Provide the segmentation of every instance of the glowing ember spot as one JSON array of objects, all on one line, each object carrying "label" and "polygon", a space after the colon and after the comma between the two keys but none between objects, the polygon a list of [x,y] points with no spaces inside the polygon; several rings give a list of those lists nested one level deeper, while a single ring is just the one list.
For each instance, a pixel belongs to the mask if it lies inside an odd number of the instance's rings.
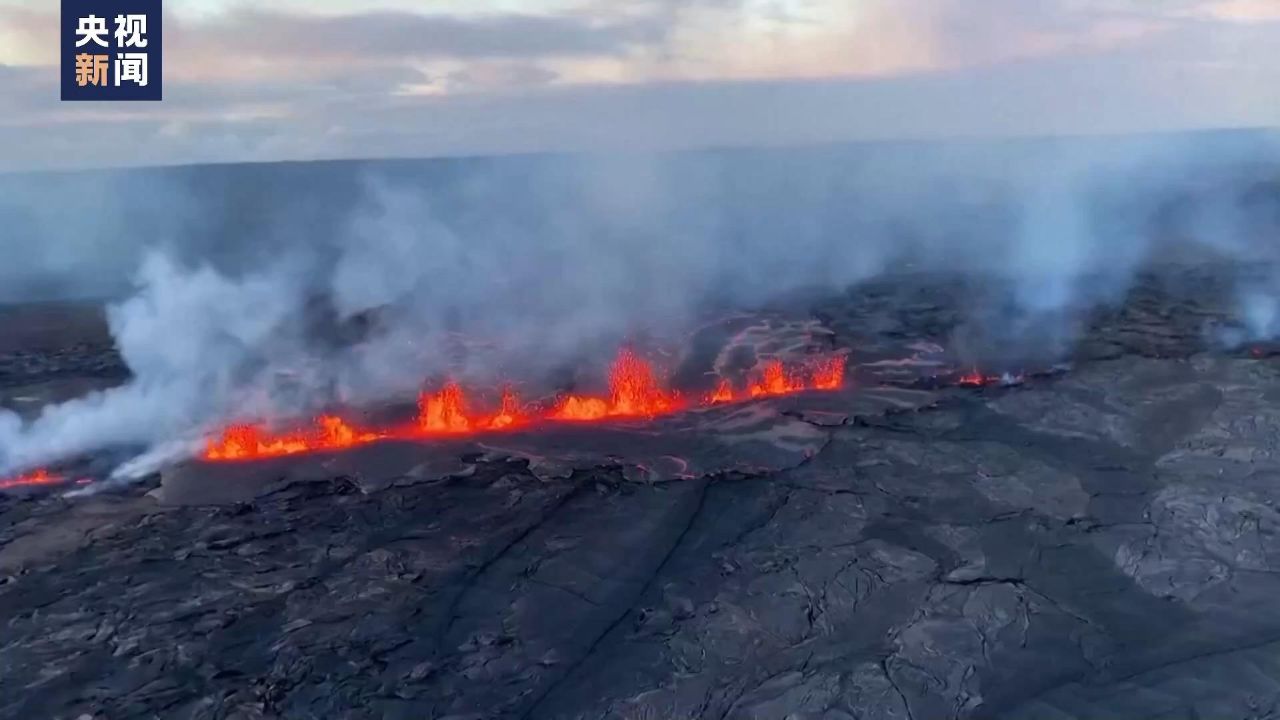
[{"label": "glowing ember spot", "polygon": [[987,375],[979,372],[976,368],[956,379],[957,385],[965,387],[985,387],[995,385],[1009,386],[1021,384],[1025,376],[1006,373],[999,375]]},{"label": "glowing ember spot", "polygon": [[834,356],[821,361],[816,365],[812,377],[812,385],[815,390],[837,390],[843,388],[846,369],[846,364],[843,356]]},{"label": "glowing ember spot", "polygon": [[0,490],[24,487],[33,487],[60,484],[65,481],[63,477],[52,473],[44,469],[40,469],[12,478],[0,479]]},{"label": "glowing ember spot", "polygon": [[461,387],[454,383],[450,382],[434,395],[422,394],[419,399],[418,429],[430,433],[464,433],[471,430],[473,424],[466,414],[466,399]]},{"label": "glowing ember spot", "polygon": [[731,403],[735,401],[735,394],[731,384],[727,379],[722,379],[713,392],[709,393],[706,399],[707,404],[715,405]]}]

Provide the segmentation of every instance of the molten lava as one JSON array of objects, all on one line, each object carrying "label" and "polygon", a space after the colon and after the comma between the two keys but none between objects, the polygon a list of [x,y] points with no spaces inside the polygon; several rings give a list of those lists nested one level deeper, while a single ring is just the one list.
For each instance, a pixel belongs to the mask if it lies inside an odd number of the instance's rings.
[{"label": "molten lava", "polygon": [[528,422],[515,392],[511,388],[504,389],[498,411],[491,416],[485,417],[471,415],[468,399],[464,391],[457,383],[449,382],[439,391],[433,394],[423,392],[419,398],[419,412],[416,429],[423,434],[456,434],[487,430],[497,430],[517,427]]},{"label": "molten lava", "polygon": [[736,393],[729,382],[722,380],[716,389],[707,399],[709,404],[722,404],[746,399],[786,395],[810,390],[825,391],[840,390],[844,385],[846,365],[844,356],[833,356],[816,361],[799,371],[787,368],[781,361],[773,360],[766,363],[748,384],[745,393]]},{"label": "molten lava", "polygon": [[464,433],[472,430],[472,422],[467,415],[466,398],[460,386],[450,381],[434,395],[422,394],[419,399],[418,428],[429,433]]},{"label": "molten lava", "polygon": [[610,406],[608,402],[600,398],[575,396],[571,395],[564,398],[558,407],[551,415],[552,419],[568,421],[589,421],[605,419],[610,415]]},{"label": "molten lava", "polygon": [[845,358],[841,356],[835,356],[819,361],[816,365],[812,377],[812,389],[830,391],[837,390],[843,387],[846,368]]},{"label": "molten lava", "polygon": [[208,441],[203,457],[208,460],[232,461],[286,456],[316,451],[345,449],[387,438],[387,433],[362,431],[355,429],[336,416],[323,415],[316,419],[315,428],[276,435],[261,427],[245,424],[233,425],[224,430],[219,439]]},{"label": "molten lava", "polygon": [[980,387],[997,383],[1000,381],[1000,377],[984,375],[975,368],[969,372],[962,375],[956,380],[958,385],[966,387]]},{"label": "molten lava", "polygon": [[707,396],[706,400],[707,404],[713,405],[724,404],[734,402],[735,396],[731,383],[726,379],[722,379],[719,383],[714,391]]},{"label": "molten lava", "polygon": [[64,482],[64,478],[42,468],[17,477],[0,479],[0,490],[24,487],[33,487],[60,484]]},{"label": "molten lava", "polygon": [[[591,422],[619,418],[651,418],[679,411],[689,406],[678,392],[666,388],[651,364],[629,349],[621,350],[610,370],[606,397],[576,394],[564,396],[550,408],[524,407],[514,390],[504,389],[497,409],[488,414],[476,414],[464,388],[452,381],[435,391],[420,394],[417,419],[406,427],[362,430],[331,414],[318,417],[313,428],[276,433],[259,425],[239,424],[226,428],[217,439],[210,440],[201,456],[206,461],[241,461],[345,449],[391,438],[416,439],[500,431],[548,422]],[[702,400],[708,406],[810,390],[832,391],[844,386],[845,358],[835,357],[820,360],[801,371],[790,370],[780,361],[769,361],[743,391],[737,392],[727,379]]]},{"label": "molten lava", "polygon": [[564,398],[553,413],[551,418],[568,421],[589,421],[612,417],[652,417],[673,412],[681,406],[679,394],[664,389],[659,382],[651,365],[627,348],[620,352],[611,369],[609,382],[610,394],[608,399],[571,395]]},{"label": "molten lava", "polygon": [[527,423],[528,419],[522,411],[518,397],[512,389],[506,387],[502,394],[500,408],[497,414],[490,419],[488,426],[493,429],[504,429],[516,427]]},{"label": "molten lava", "polygon": [[780,361],[775,360],[765,364],[760,378],[750,386],[749,391],[751,397],[773,396],[789,394],[804,388],[802,384],[789,372]]}]

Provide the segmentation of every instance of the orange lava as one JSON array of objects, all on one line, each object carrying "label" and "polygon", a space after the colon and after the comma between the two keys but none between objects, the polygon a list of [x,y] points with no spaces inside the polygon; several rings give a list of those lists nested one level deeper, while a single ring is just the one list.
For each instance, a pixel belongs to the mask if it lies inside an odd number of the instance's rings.
[{"label": "orange lava", "polygon": [[622,349],[611,368],[609,384],[610,394],[608,399],[573,395],[563,398],[552,415],[553,419],[572,421],[590,421],[613,417],[653,417],[676,411],[681,405],[679,395],[664,388],[657,378],[652,366],[629,349]]},{"label": "orange lava", "polygon": [[65,481],[63,477],[51,473],[43,468],[17,477],[0,479],[0,490],[24,487],[31,487],[60,484]]},{"label": "orange lava", "polygon": [[571,395],[564,398],[558,407],[551,415],[552,419],[568,421],[589,421],[605,419],[610,416],[610,406],[608,401],[599,398],[575,396]]},{"label": "orange lava", "polygon": [[829,391],[843,388],[846,369],[846,362],[844,356],[834,356],[818,362],[812,375],[812,389]]},{"label": "orange lava", "polygon": [[428,433],[461,433],[470,432],[473,428],[471,419],[467,416],[467,403],[462,388],[455,383],[450,382],[434,395],[423,393],[419,398],[418,429]]},{"label": "orange lava", "polygon": [[419,413],[416,430],[424,434],[456,434],[513,428],[526,424],[529,420],[521,407],[518,395],[510,388],[504,389],[498,410],[492,416],[476,416],[472,414],[469,401],[464,391],[457,383],[449,382],[439,391],[433,394],[423,392],[419,398]]},{"label": "orange lava", "polygon": [[[607,397],[577,394],[564,396],[550,408],[525,408],[512,388],[504,389],[497,409],[488,414],[477,414],[463,387],[451,381],[436,391],[420,394],[417,419],[407,428],[372,430],[355,428],[339,417],[328,415],[318,417],[313,428],[276,433],[259,425],[239,424],[227,427],[218,438],[209,441],[200,457],[207,461],[241,461],[345,449],[390,438],[426,438],[500,431],[546,422],[596,422],[616,418],[652,418],[677,412],[688,406],[680,394],[667,388],[649,362],[627,348],[620,352],[610,370]],[[801,373],[787,369],[779,360],[766,363],[758,377],[739,393],[728,380],[721,380],[715,391],[703,398],[703,405],[717,405],[759,397],[783,395],[806,390],[837,390],[844,386],[845,358],[833,357],[820,360]]]},{"label": "orange lava", "polygon": [[714,391],[707,396],[706,400],[707,404],[714,405],[730,403],[735,401],[735,394],[733,390],[732,385],[727,379],[722,379],[719,383]]},{"label": "orange lava", "polygon": [[760,377],[750,386],[749,391],[751,397],[773,396],[790,394],[804,388],[798,379],[792,376],[780,361],[775,360],[767,363],[763,369]]},{"label": "orange lava", "polygon": [[505,429],[518,427],[527,423],[529,419],[525,415],[520,403],[518,396],[511,388],[505,388],[502,394],[499,411],[486,424],[492,429]]},{"label": "orange lava", "polygon": [[970,372],[960,376],[956,381],[960,386],[975,387],[984,386],[996,381],[996,379],[982,374],[975,369]]},{"label": "orange lava", "polygon": [[209,441],[202,456],[206,460],[228,461],[256,459],[285,456],[325,450],[341,450],[387,438],[386,433],[357,430],[336,416],[324,415],[316,419],[314,428],[275,435],[265,428],[247,424],[237,424],[226,428],[218,439]]},{"label": "orange lava", "polygon": [[781,361],[775,360],[765,363],[757,378],[748,386],[748,395],[753,398],[785,395],[810,390],[832,391],[843,388],[846,368],[845,358],[841,356],[832,356],[814,362],[803,372],[788,370]]}]

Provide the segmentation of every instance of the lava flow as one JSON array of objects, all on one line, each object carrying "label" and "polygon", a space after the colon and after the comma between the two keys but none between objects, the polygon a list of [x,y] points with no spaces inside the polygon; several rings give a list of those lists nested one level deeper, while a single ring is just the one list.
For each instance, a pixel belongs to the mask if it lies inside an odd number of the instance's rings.
[{"label": "lava flow", "polygon": [[17,477],[0,479],[0,490],[61,484],[65,479],[44,469],[40,469]]},{"label": "lava flow", "polygon": [[262,427],[245,424],[233,425],[224,430],[219,440],[209,442],[203,457],[207,460],[242,460],[291,455],[314,451],[344,449],[386,438],[386,433],[357,430],[337,416],[324,415],[317,418],[315,428],[274,435]]},{"label": "lava flow", "polygon": [[[651,364],[630,350],[624,348],[611,366],[608,396],[570,394],[562,397],[549,407],[525,407],[511,388],[503,391],[498,409],[490,414],[476,414],[462,386],[450,381],[437,391],[419,396],[417,420],[406,426],[381,429],[358,428],[333,415],[319,416],[313,428],[277,433],[258,425],[238,424],[226,428],[217,438],[209,441],[200,457],[207,461],[241,461],[340,450],[392,438],[413,439],[503,431],[546,422],[595,422],[618,418],[653,418],[687,409],[690,405],[679,393],[664,386]],[[825,358],[801,372],[790,370],[777,360],[767,363],[745,389],[737,392],[726,379],[702,403],[707,406],[811,390],[831,391],[843,388],[845,368],[844,357]]]}]

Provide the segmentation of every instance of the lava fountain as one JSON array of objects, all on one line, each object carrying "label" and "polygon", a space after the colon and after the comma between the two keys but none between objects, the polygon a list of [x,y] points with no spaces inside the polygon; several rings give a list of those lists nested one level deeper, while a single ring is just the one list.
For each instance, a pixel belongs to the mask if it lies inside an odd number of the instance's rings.
[{"label": "lava fountain", "polygon": [[[239,423],[227,427],[215,438],[208,441],[200,458],[212,462],[243,461],[342,450],[388,439],[416,440],[507,431],[546,423],[591,423],[627,418],[651,419],[688,409],[694,406],[679,393],[666,387],[652,365],[629,348],[621,350],[610,368],[607,395],[568,394],[546,407],[524,406],[512,388],[503,389],[498,407],[489,413],[476,412],[466,390],[456,382],[449,382],[434,392],[423,392],[418,399],[418,415],[413,423],[396,427],[362,429],[335,415],[323,415],[316,419],[313,427],[275,432],[261,425]],[[843,355],[819,359],[802,369],[787,368],[780,360],[768,361],[743,390],[736,390],[728,380],[721,380],[714,391],[695,405],[710,406],[806,391],[833,391],[844,387],[845,361]]]}]

